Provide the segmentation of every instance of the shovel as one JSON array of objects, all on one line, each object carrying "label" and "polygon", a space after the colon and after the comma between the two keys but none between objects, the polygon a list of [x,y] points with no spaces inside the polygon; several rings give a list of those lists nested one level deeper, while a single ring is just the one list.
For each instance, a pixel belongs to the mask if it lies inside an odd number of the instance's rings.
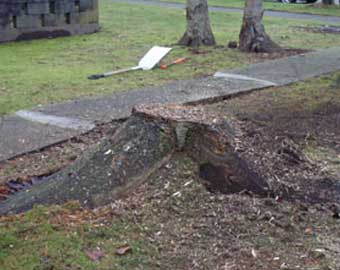
[{"label": "shovel", "polygon": [[92,75],[88,77],[88,79],[93,80],[94,80],[107,77],[114,75],[123,73],[135,70],[150,70],[154,68],[171,50],[172,48],[156,46],[153,46],[147,53],[143,58],[139,61],[138,66],[127,68],[115,71],[110,71],[105,73]]}]

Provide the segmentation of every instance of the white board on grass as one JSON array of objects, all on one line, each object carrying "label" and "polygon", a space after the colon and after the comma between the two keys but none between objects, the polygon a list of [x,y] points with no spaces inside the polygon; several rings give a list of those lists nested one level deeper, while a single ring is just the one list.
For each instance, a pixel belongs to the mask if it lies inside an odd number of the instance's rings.
[{"label": "white board on grass", "polygon": [[171,50],[172,48],[156,46],[155,46],[151,48],[139,62],[138,67],[144,70],[150,70],[154,68]]}]

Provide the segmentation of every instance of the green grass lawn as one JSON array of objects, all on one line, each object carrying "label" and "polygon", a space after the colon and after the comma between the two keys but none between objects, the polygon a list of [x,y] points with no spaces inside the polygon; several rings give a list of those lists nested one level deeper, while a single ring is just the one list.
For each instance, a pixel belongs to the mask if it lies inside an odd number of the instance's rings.
[{"label": "green grass lawn", "polygon": [[[153,264],[153,258],[158,257],[158,252],[147,242],[142,240],[146,237],[142,229],[135,225],[129,219],[123,222],[118,220],[114,223],[104,226],[97,222],[94,227],[89,223],[90,211],[85,224],[78,219],[86,212],[80,213],[75,207],[72,203],[65,207],[44,208],[40,207],[32,211],[21,218],[13,218],[9,227],[0,222],[0,270],[17,270],[21,269],[30,270],[46,270],[50,269],[61,270],[88,270],[99,269],[103,270],[116,269],[138,269],[139,264],[147,268]],[[133,251],[133,255],[129,254],[121,257],[115,254],[116,249],[128,243],[130,244]],[[98,248],[105,252],[104,258],[100,260],[100,266],[96,260],[91,260],[87,254],[98,250]],[[74,217],[74,221],[69,221],[75,225],[65,226],[63,224],[70,215]]]},{"label": "green grass lawn", "polygon": [[[315,14],[333,16],[340,16],[340,6],[323,6],[311,4],[284,4],[279,2],[269,1],[264,1],[264,8],[267,10],[285,11],[287,12],[304,13]],[[208,0],[208,4],[211,6],[217,6],[235,8],[244,8],[244,0]],[[185,3],[187,0],[161,0],[159,1],[172,2]]]},{"label": "green grass lawn", "polygon": [[[87,76],[92,74],[125,67],[134,66],[147,50],[154,45],[170,45],[179,40],[185,29],[185,15],[183,11],[158,7],[112,3],[108,0],[103,0],[100,7],[102,32],[90,35],[4,44],[0,44],[0,115],[11,113],[19,109],[69,100],[84,96],[103,95],[116,91],[161,84],[174,80],[185,79],[211,74],[220,69],[234,68],[245,65],[251,61],[250,56],[234,50],[227,49],[225,45],[231,40],[237,40],[239,30],[241,22],[241,15],[235,14],[212,13],[212,23],[218,44],[224,46],[215,48],[202,48],[208,53],[202,54],[193,54],[187,49],[176,46],[166,60],[170,61],[179,57],[190,57],[190,61],[165,71],[158,69],[148,72],[138,71],[96,81],[87,81]],[[286,47],[307,48],[314,48],[340,45],[340,36],[305,33],[294,30],[289,26],[300,25],[316,25],[314,21],[306,22],[276,19],[265,19],[267,30],[274,40]]]}]

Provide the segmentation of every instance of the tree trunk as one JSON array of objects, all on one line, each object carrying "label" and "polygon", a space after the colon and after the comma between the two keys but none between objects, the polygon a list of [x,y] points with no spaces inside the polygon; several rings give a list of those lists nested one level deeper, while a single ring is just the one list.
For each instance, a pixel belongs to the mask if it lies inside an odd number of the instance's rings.
[{"label": "tree trunk", "polygon": [[214,36],[211,29],[209,16],[208,11],[208,7],[207,0],[187,0],[186,16],[187,18],[187,29],[185,33],[181,39],[178,44],[193,47],[197,47],[201,45],[208,45],[208,46],[216,44]]},{"label": "tree trunk", "polygon": [[51,176],[42,183],[24,191],[18,193],[0,203],[0,215],[25,211],[38,204],[59,204],[71,200],[78,200],[83,206],[95,207],[109,203],[118,198],[146,180],[157,170],[169,160],[175,150],[188,155],[197,163],[198,173],[203,182],[209,190],[227,193],[233,193],[246,190],[261,195],[267,195],[269,191],[267,183],[252,170],[245,161],[240,158],[234,148],[234,132],[223,117],[218,115],[207,112],[201,107],[192,107],[172,105],[166,106],[146,106],[140,105],[134,109],[132,115],[117,132],[63,170]]},{"label": "tree trunk", "polygon": [[282,50],[282,48],[271,40],[269,36],[266,33],[262,21],[264,11],[263,9],[262,0],[246,0],[244,12],[243,21],[239,38],[239,46],[241,51],[248,52],[262,52],[269,53],[276,52]]}]

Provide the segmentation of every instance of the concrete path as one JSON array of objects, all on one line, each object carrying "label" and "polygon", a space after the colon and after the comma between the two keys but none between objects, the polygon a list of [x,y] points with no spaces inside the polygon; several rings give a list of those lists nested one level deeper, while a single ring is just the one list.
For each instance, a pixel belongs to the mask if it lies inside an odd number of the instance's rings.
[{"label": "concrete path", "polygon": [[219,100],[243,93],[271,86],[281,86],[331,72],[340,70],[340,48],[330,48],[303,55],[289,57],[251,65],[242,69],[223,71],[218,72],[212,77],[193,80],[179,81],[159,86],[120,92],[107,96],[95,98],[87,98],[49,106],[36,108],[31,110],[22,110],[13,115],[5,117],[0,124],[0,161],[6,160],[22,154],[37,150],[87,132],[94,128],[95,124],[116,120],[128,117],[133,106],[139,103],[176,103],[187,104],[213,100]]},{"label": "concrete path", "polygon": [[235,76],[247,78],[255,78],[259,80],[269,81],[279,86],[288,84],[314,77],[329,73],[333,71],[339,70],[340,64],[340,47],[329,48],[310,53],[303,55],[298,55],[261,63],[251,65],[245,68],[228,71],[221,71],[216,73],[214,77],[231,78],[229,77],[235,78]]},{"label": "concrete path", "polygon": [[[270,17],[283,18],[287,19],[310,20],[317,20],[324,23],[331,24],[329,23],[336,24],[340,24],[340,13],[339,17],[335,16],[328,16],[309,14],[299,13],[295,13],[279,11],[266,10],[264,15]],[[185,4],[159,1],[155,0],[112,0],[113,2],[122,3],[141,4],[151,6],[157,6],[169,8],[185,9]],[[243,13],[243,8],[230,8],[214,6],[209,6],[209,10],[214,12],[237,13]]]}]

